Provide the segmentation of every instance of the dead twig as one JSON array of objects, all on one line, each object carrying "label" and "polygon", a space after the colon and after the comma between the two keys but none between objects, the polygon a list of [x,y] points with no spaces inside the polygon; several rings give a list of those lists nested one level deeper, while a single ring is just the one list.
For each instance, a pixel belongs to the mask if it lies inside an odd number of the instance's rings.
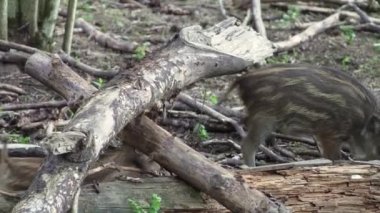
[{"label": "dead twig", "polygon": [[250,167],[247,169],[246,169],[239,171],[239,174],[244,174],[249,173],[255,171],[255,172],[272,171],[288,169],[300,167],[310,167],[315,166],[332,165],[332,161],[327,159],[313,159],[315,160],[311,160],[292,162],[280,164],[276,164],[268,165],[257,167]]},{"label": "dead twig", "polygon": [[266,37],[266,32],[264,23],[262,19],[261,10],[261,4],[260,0],[251,0],[252,8],[253,24],[254,22],[254,29],[263,36]]},{"label": "dead twig", "polygon": [[78,27],[82,28],[87,35],[91,38],[93,38],[96,42],[105,47],[110,48],[114,50],[118,50],[124,52],[132,53],[137,46],[137,44],[133,42],[127,42],[117,39],[113,38],[106,34],[98,30],[92,25],[81,18],[78,18],[76,22],[75,23],[76,27]]},{"label": "dead twig", "polygon": [[21,88],[18,87],[13,85],[2,83],[0,83],[0,89],[6,90],[17,93],[17,94],[21,94],[22,95],[26,94],[26,91]]},{"label": "dead twig", "polygon": [[359,7],[352,3],[349,3],[348,5],[355,10],[356,13],[360,16],[361,22],[362,24],[356,27],[356,29],[362,29],[371,31],[375,32],[380,33],[380,25],[376,25],[366,13],[366,12],[359,8]]},{"label": "dead twig", "polygon": [[205,113],[221,121],[226,123],[230,123],[235,129],[238,133],[241,138],[244,138],[246,134],[243,129],[238,123],[238,122],[216,111],[210,107],[209,107],[204,104],[202,104],[195,100],[191,97],[183,93],[182,93],[177,96],[178,100],[192,107],[199,109],[200,111]]},{"label": "dead twig", "polygon": [[216,139],[213,139],[209,140],[201,142],[201,146],[204,147],[206,147],[212,145],[227,145],[231,147],[237,151],[241,151],[241,146],[232,140],[230,139],[224,140]]},{"label": "dead twig", "polygon": [[190,111],[183,111],[171,110],[167,110],[167,113],[174,117],[179,118],[193,118],[199,120],[207,121],[211,119],[209,116],[202,114],[198,114],[194,112]]},{"label": "dead twig", "polygon": [[[107,78],[111,78],[115,76],[118,72],[118,70],[105,71],[95,68],[83,63],[76,60],[70,56],[61,51],[60,51],[59,55],[62,61],[63,61],[69,65],[77,68],[87,73],[95,76]],[[12,49],[24,52],[29,54],[33,54],[39,52],[43,53],[51,57],[54,56],[50,53],[28,46],[8,41],[0,40],[0,48]],[[0,61],[20,64],[24,66],[27,60],[30,55],[21,54],[21,53],[4,52],[0,52]]]},{"label": "dead twig", "polygon": [[[319,7],[315,7],[304,5],[296,5],[295,7],[301,10],[302,11],[307,11],[321,13],[329,14],[333,14],[337,12],[337,9]],[[340,11],[341,15],[342,15],[358,20],[360,20],[360,16],[357,13],[349,11]],[[271,6],[273,6],[283,8],[288,8],[290,5],[291,4],[278,2],[279,3],[272,3]],[[380,24],[380,18],[369,17],[369,18],[372,22],[376,24]]]},{"label": "dead twig", "polygon": [[59,54],[60,58],[66,63],[83,71],[84,72],[97,77],[107,78],[111,78],[118,74],[119,70],[109,70],[105,71],[97,68],[92,67],[88,65],[76,60],[62,51],[60,51]]},{"label": "dead twig", "polygon": [[3,111],[18,110],[37,109],[42,108],[59,108],[64,107],[68,105],[68,102],[66,101],[47,101],[49,102],[32,103],[16,104],[12,104],[0,105],[0,109]]},{"label": "dead twig", "polygon": [[340,16],[341,16],[340,12],[337,13],[332,15],[323,20],[312,25],[302,32],[292,37],[288,40],[274,43],[277,49],[277,52],[280,52],[289,50],[300,44],[309,40],[316,35],[327,30],[328,29],[337,26],[340,22]]},{"label": "dead twig", "polygon": [[181,118],[177,119],[171,118],[162,119],[164,118],[157,118],[157,120],[160,125],[177,127],[178,128],[188,129],[192,130],[199,123],[203,124],[207,130],[207,131],[214,132],[230,132],[235,130],[234,128],[228,125],[220,123],[210,122],[210,120],[206,121],[202,120],[191,119]]},{"label": "dead twig", "polygon": [[5,196],[13,198],[18,198],[18,200],[21,196],[21,194],[16,192],[11,192],[3,190],[0,189],[0,194]]},{"label": "dead twig", "polygon": [[0,91],[0,95],[6,96],[10,96],[15,97],[19,96],[19,94],[13,92],[5,91]]},{"label": "dead twig", "polygon": [[153,172],[142,170],[138,168],[132,167],[120,166],[115,164],[115,162],[109,162],[103,165],[92,169],[88,171],[87,176],[93,175],[102,171],[106,169],[112,169],[120,171],[128,171],[133,172],[144,173],[149,174],[155,176],[159,176]]},{"label": "dead twig", "polygon": [[301,159],[297,159],[296,155],[290,151],[286,149],[279,146],[278,143],[274,143],[274,147],[273,148],[281,154],[285,156],[294,160],[299,160]]},{"label": "dead twig", "polygon": [[285,159],[281,156],[278,155],[271,150],[265,146],[261,144],[259,147],[260,150],[267,156],[271,159],[276,161],[278,162],[285,163],[289,162],[289,161]]},{"label": "dead twig", "polygon": [[271,135],[277,138],[283,139],[285,140],[296,141],[308,144],[309,145],[316,146],[315,142],[314,141],[314,140],[307,139],[305,138],[297,137],[289,135],[282,134],[280,133],[272,132]]}]

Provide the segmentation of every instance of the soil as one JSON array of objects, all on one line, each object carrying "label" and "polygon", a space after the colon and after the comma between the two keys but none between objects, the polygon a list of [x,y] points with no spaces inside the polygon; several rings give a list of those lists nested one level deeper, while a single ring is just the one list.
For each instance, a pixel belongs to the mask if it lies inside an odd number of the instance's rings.
[{"label": "soil", "polygon": [[[224,19],[219,9],[218,1],[212,0],[197,1],[191,0],[186,1],[180,0],[171,1],[167,0],[161,0],[162,5],[172,4],[184,10],[190,11],[190,15],[178,15],[161,13],[159,8],[148,7],[131,9],[127,8],[121,9],[117,7],[117,0],[86,0],[78,2],[78,10],[77,17],[83,18],[97,27],[102,31],[127,41],[136,42],[141,46],[146,45],[149,55],[159,48],[182,28],[194,25],[200,25],[204,27],[210,27]],[[338,68],[355,76],[370,88],[380,88],[380,48],[376,49],[375,44],[380,44],[380,38],[379,34],[358,31],[354,31],[350,34],[338,28],[326,32],[319,35],[309,41],[290,51],[268,58],[267,63],[271,64],[286,63],[307,63]],[[121,53],[100,46],[83,33],[76,33],[73,39],[72,56],[89,65],[106,70],[114,69],[127,70],[140,61],[132,54]],[[284,19],[284,14],[288,14],[293,11],[281,10],[264,4],[263,14],[267,30],[268,38],[272,41],[282,41],[301,31],[294,28],[295,23],[302,22],[319,21],[327,16],[316,13],[302,13],[291,20]],[[23,102],[36,102],[54,99],[58,99],[58,95],[54,94],[45,87],[24,74],[6,69],[1,76],[0,81],[14,84],[23,88],[29,93],[11,101],[12,103]],[[207,79],[198,82],[184,92],[211,105],[211,96],[222,97],[232,81],[239,75],[223,76],[217,78]],[[227,147],[205,149],[198,146],[201,139],[192,129],[176,128],[168,126],[166,128],[185,140],[201,151],[215,154],[224,153],[228,150],[226,155],[230,157],[238,154]],[[64,28],[64,19],[60,16],[56,31],[56,50],[61,46]],[[221,133],[216,133],[209,131],[209,139],[214,138],[239,140],[233,132]],[[224,105],[230,107],[242,109],[242,105],[234,91]],[[14,126],[9,126],[5,131],[30,136],[30,132],[21,130]],[[233,13],[241,17],[245,16],[246,11],[233,9]],[[99,82],[100,80],[77,71],[92,82]],[[229,1],[225,1],[227,9],[231,9]],[[289,145],[298,147],[299,143],[294,142]],[[303,159],[308,159],[312,155],[308,153]],[[380,14],[369,14],[376,17],[380,17]],[[350,42],[349,36],[356,36]],[[32,137],[33,141],[39,137]],[[214,156],[214,160],[221,156]],[[280,147],[286,144],[280,143]],[[61,3],[66,5],[67,1]]]}]

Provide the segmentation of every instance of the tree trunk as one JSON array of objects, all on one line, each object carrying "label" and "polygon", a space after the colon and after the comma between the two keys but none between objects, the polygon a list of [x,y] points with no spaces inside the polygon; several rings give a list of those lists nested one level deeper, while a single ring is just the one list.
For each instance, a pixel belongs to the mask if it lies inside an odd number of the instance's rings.
[{"label": "tree trunk", "polygon": [[65,25],[65,32],[63,44],[63,48],[62,46],[63,51],[70,55],[71,49],[72,39],[74,26],[75,20],[76,10],[77,4],[77,0],[69,0],[68,11],[67,19]]},{"label": "tree trunk", "polygon": [[0,39],[7,40],[8,38],[8,0],[0,0],[0,35]]},{"label": "tree trunk", "polygon": [[50,0],[45,2],[43,14],[43,15],[40,19],[40,21],[42,21],[41,31],[38,38],[39,46],[43,49],[49,49],[51,44],[53,40],[53,34],[56,23],[56,22],[58,15],[60,3],[60,0]]}]

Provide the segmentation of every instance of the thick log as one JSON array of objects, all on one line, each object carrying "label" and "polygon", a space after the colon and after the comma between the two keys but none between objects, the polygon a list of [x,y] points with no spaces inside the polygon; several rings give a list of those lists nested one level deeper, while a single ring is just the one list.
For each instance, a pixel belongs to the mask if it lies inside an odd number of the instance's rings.
[{"label": "thick log", "polygon": [[[139,149],[169,171],[173,172],[188,183],[210,195],[221,203],[233,212],[287,212],[284,208],[280,206],[276,207],[271,201],[267,199],[265,195],[255,189],[249,190],[247,186],[236,180],[233,174],[211,162],[199,153],[189,147],[182,141],[178,138],[174,137],[169,133],[160,127],[147,117],[143,116],[126,127],[121,133],[127,140],[129,145]],[[151,134],[140,134],[148,131]]]},{"label": "thick log", "polygon": [[[147,59],[139,66],[135,67],[127,73],[121,73],[118,78],[111,83],[108,88],[98,93],[92,98],[79,110],[63,132],[54,134],[44,140],[44,144],[49,144],[53,147],[49,150],[55,155],[50,155],[44,162],[40,171],[24,198],[12,211],[17,212],[63,212],[67,211],[75,194],[83,179],[90,164],[98,158],[99,153],[122,128],[145,110],[150,108],[160,99],[169,97],[182,88],[204,78],[239,72],[248,66],[260,62],[274,53],[273,44],[245,26],[237,26],[235,19],[228,19],[207,30],[203,30],[199,27],[191,27],[183,29],[178,38],[160,52],[154,55],[154,61]],[[270,206],[262,206],[262,209],[278,208],[275,204],[267,199],[262,203]]]},{"label": "thick log", "polygon": [[[380,167],[373,165],[346,165],[304,166],[308,164],[303,162],[298,168],[296,164],[290,165],[276,165],[270,169],[263,167],[251,170],[235,172],[235,176],[239,176],[251,187],[260,190],[278,200],[282,200],[290,210],[295,213],[308,212],[380,212],[380,186],[379,181]],[[208,198],[175,177],[170,178],[143,178],[141,183],[121,182],[108,182],[99,184],[100,193],[96,193],[92,185],[86,185],[82,187],[79,205],[79,212],[103,212],[112,210],[112,212],[131,212],[127,200],[132,199],[139,201],[145,206],[153,192],[162,197],[162,212],[229,212],[215,201]],[[17,201],[0,196],[0,213],[8,213]]]},{"label": "thick log", "polygon": [[281,201],[293,212],[374,212],[380,212],[380,165],[330,165],[332,166],[309,167],[280,170],[265,171],[259,172],[254,170],[238,172],[244,181],[252,187],[272,196]]},{"label": "thick log", "polygon": [[[144,207],[148,206],[152,194],[157,194],[162,198],[161,207],[161,212],[230,212],[215,201],[186,184],[182,181],[172,177],[161,177],[159,178],[145,178],[140,182],[116,181],[104,183],[100,183],[97,188],[99,192],[95,190],[93,185],[86,185],[81,187],[81,194],[79,199],[78,212],[99,213],[105,212],[120,213],[132,213],[133,211],[129,205],[128,199],[132,199],[141,203]],[[9,213],[17,200],[15,199],[5,199],[5,196],[0,196],[0,213]]]}]

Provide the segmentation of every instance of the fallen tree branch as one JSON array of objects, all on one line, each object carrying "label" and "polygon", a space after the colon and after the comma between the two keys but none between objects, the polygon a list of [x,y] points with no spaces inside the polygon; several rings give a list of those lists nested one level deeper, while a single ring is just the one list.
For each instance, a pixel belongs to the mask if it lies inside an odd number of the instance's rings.
[{"label": "fallen tree branch", "polygon": [[[304,5],[294,5],[294,6],[302,11],[307,11],[321,13],[329,14],[333,14],[337,12],[337,10],[335,9],[319,7],[312,7]],[[341,14],[342,15],[355,19],[359,21],[360,20],[360,16],[357,13],[349,11],[339,11]],[[286,3],[283,3],[279,2],[277,3],[273,3],[270,5],[283,8],[288,8],[290,5]],[[380,24],[380,18],[369,17],[369,18],[372,22],[376,24]]]},{"label": "fallen tree branch", "polygon": [[[298,3],[305,4],[322,5],[330,4],[337,5],[342,5],[350,3],[353,3],[358,5],[363,8],[368,8],[376,10],[380,8],[380,7],[379,3],[374,0],[324,0],[322,1],[308,0],[262,0],[262,3],[277,3],[279,2],[289,4],[294,4]],[[241,9],[245,9],[249,7],[251,0],[234,0],[232,1],[234,5],[234,6],[239,8]]]},{"label": "fallen tree branch", "polygon": [[[11,157],[44,157],[47,155],[47,151],[45,150],[41,147],[37,145],[27,144],[20,144],[8,143],[7,146],[8,155]],[[0,148],[1,150],[4,149],[4,146],[1,142],[0,144]],[[2,137],[1,136],[0,139],[3,143],[4,141]]]},{"label": "fallen tree branch", "polygon": [[369,30],[375,32],[380,33],[380,25],[377,25],[371,21],[370,17],[362,10],[357,6],[355,4],[349,3],[350,8],[351,7],[357,12],[361,19],[361,22],[364,23],[356,27],[356,29],[360,28],[361,29]]},{"label": "fallen tree branch", "polygon": [[241,125],[240,125],[234,120],[220,113],[205,105],[200,103],[194,99],[187,95],[183,93],[182,93],[178,95],[178,100],[187,104],[188,105],[198,109],[202,112],[206,113],[211,116],[223,122],[230,123],[235,129],[241,138],[244,138],[246,134],[243,129]]},{"label": "fallen tree branch", "polygon": [[96,68],[92,67],[77,60],[76,60],[62,51],[60,51],[59,55],[62,60],[63,61],[68,64],[81,70],[84,72],[97,77],[107,78],[111,78],[118,74],[119,71],[117,70],[103,70]]},{"label": "fallen tree branch", "polygon": [[[191,27],[183,29],[178,38],[159,53],[155,54],[155,61],[145,60],[131,72],[121,73],[110,82],[107,88],[99,92],[82,106],[62,133],[54,133],[44,140],[44,144],[50,144],[51,153],[44,162],[39,173],[23,199],[16,206],[13,211],[18,212],[65,212],[70,206],[73,198],[90,164],[96,160],[100,152],[117,133],[128,123],[145,110],[150,108],[160,99],[168,97],[185,86],[189,85],[200,79],[215,76],[239,72],[249,65],[260,62],[267,57],[273,54],[274,49],[271,43],[246,27],[236,25],[236,19],[228,19],[207,30],[203,30],[199,27]],[[276,205],[268,199],[261,197],[262,206],[256,206],[257,209],[278,209]],[[225,206],[242,204],[228,203],[228,197],[215,197]],[[258,204],[256,199],[250,204],[246,205]]]},{"label": "fallen tree branch", "polygon": [[337,26],[340,22],[340,16],[341,16],[340,12],[337,13],[332,15],[323,20],[312,25],[302,32],[292,37],[288,40],[286,41],[277,42],[274,44],[277,48],[277,52],[280,52],[289,50],[302,43],[309,40],[316,35],[327,30],[328,29]]},{"label": "fallen tree branch", "polygon": [[45,85],[51,88],[56,87],[56,92],[65,97],[67,101],[71,102],[75,102],[79,100],[84,96],[87,97],[96,91],[96,89],[94,86],[90,85],[76,73],[71,70],[67,65],[63,63],[58,55],[53,55],[52,58],[40,53],[36,53],[29,57],[25,65],[25,72]]},{"label": "fallen tree branch", "polygon": [[16,93],[20,95],[26,94],[26,91],[21,88],[18,87],[13,85],[2,83],[0,83],[0,89],[6,90],[12,92]]},{"label": "fallen tree branch", "polygon": [[204,147],[206,147],[212,145],[226,145],[230,146],[236,150],[237,151],[241,151],[241,146],[236,143],[232,140],[229,139],[225,140],[216,139],[213,139],[209,140],[201,142],[201,146]]},{"label": "fallen tree branch", "polygon": [[[131,143],[128,144],[139,149],[147,155],[151,157],[166,169],[175,173],[184,180],[199,189],[210,195],[221,203],[233,212],[272,212],[287,211],[284,207],[275,205],[260,192],[253,189],[248,190],[247,186],[238,182],[231,173],[209,161],[200,154],[189,147],[179,139],[173,136],[146,117],[142,116],[133,125],[129,125],[121,132]],[[150,134],[141,134],[141,132],[150,132]],[[190,170],[192,175],[188,175]],[[187,153],[185,156],[181,153]],[[170,149],[165,148],[170,146]]]},{"label": "fallen tree branch", "polygon": [[[15,63],[24,66],[27,60],[30,56],[30,54],[39,53],[45,54],[51,57],[54,55],[48,52],[43,51],[32,47],[8,41],[0,40],[0,48],[7,49],[14,49],[28,54],[23,54],[15,52],[0,52],[0,61],[11,63]],[[112,70],[105,71],[95,68],[76,60],[70,56],[61,51],[59,54],[59,56],[63,61],[69,65],[77,68],[87,73],[95,76],[107,78],[113,77],[119,72]]]},{"label": "fallen tree branch", "polygon": [[116,39],[115,39],[104,33],[99,31],[93,26],[82,18],[78,18],[75,23],[75,26],[78,27],[82,28],[87,35],[91,38],[92,38],[101,45],[107,48],[110,48],[114,50],[118,50],[124,52],[132,53],[137,46],[138,45],[132,42],[128,42]]},{"label": "fallen tree branch", "polygon": [[32,103],[12,104],[0,105],[0,110],[7,111],[14,110],[12,111],[21,110],[33,109],[48,108],[60,108],[64,107],[68,105],[68,102],[66,101],[50,101],[46,102]]}]

